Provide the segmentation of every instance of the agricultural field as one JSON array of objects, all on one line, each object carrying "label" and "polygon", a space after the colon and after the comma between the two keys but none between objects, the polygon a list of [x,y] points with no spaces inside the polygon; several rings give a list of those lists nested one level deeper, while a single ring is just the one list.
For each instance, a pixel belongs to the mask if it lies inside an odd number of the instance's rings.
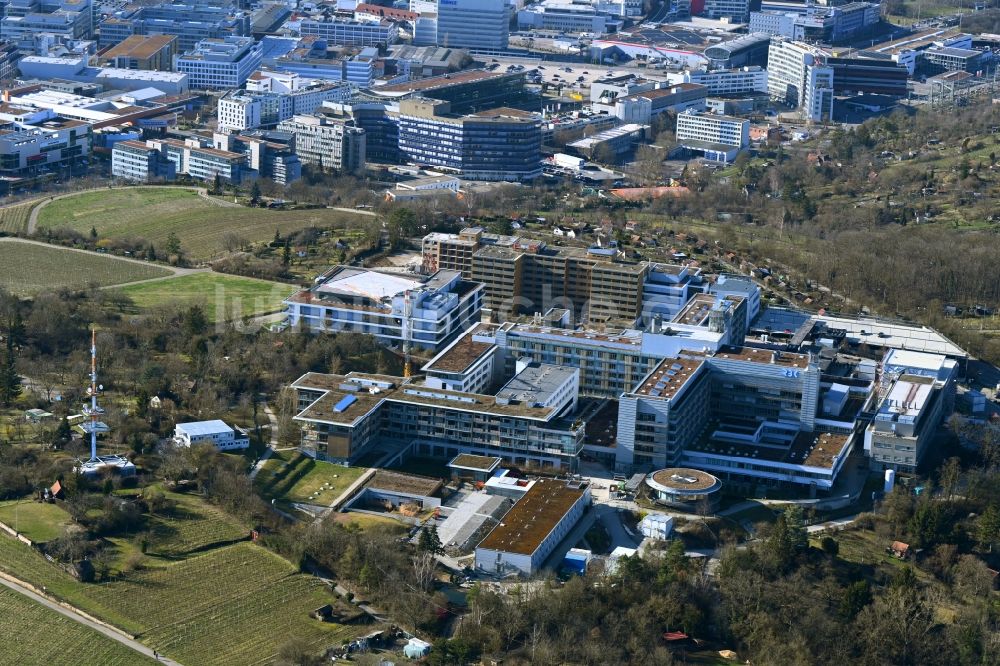
[{"label": "agricultural field", "polygon": [[0,208],[0,233],[15,234],[25,232],[31,211],[37,202],[28,202],[21,204],[7,206]]},{"label": "agricultural field", "polygon": [[3,637],[3,647],[0,651],[0,666],[21,666],[25,664],[50,664],[67,663],[67,656],[72,654],[72,663],[81,666],[130,666],[140,664],[154,664],[153,660],[83,625],[41,605],[6,587],[0,587],[0,633]]},{"label": "agricultural field", "polygon": [[[363,629],[321,622],[309,618],[309,612],[336,599],[320,580],[299,573],[288,561],[248,541],[222,547],[164,566],[146,568],[109,582],[88,584],[80,583],[25,545],[0,534],[0,568],[47,591],[92,614],[137,635],[142,642],[185,664],[250,664],[270,662],[282,644],[292,639],[300,639],[316,649],[340,643]],[[150,590],[156,589],[156,603],[151,603]]]},{"label": "agricultural field", "polygon": [[165,492],[165,496],[176,504],[164,514],[152,517],[149,524],[150,542],[146,551],[148,555],[169,558],[176,558],[207,550],[214,546],[226,544],[249,537],[249,529],[216,507],[205,503],[194,497],[178,493]]},{"label": "agricultural field", "polygon": [[0,503],[0,521],[17,530],[33,542],[44,543],[60,536],[64,526],[70,522],[70,517],[62,508],[54,504],[36,502],[28,500]]},{"label": "agricultural field", "polygon": [[168,269],[90,253],[14,240],[0,240],[0,288],[21,296],[29,296],[45,291],[57,290],[63,288],[85,288],[91,285],[106,286],[168,276],[172,273]]},{"label": "agricultural field", "polygon": [[317,461],[296,451],[280,451],[265,462],[255,481],[256,486],[265,497],[283,502],[295,502],[322,505],[329,505],[336,499],[367,470],[362,467],[346,467],[327,462]]},{"label": "agricultural field", "polygon": [[158,249],[163,247],[170,232],[176,234],[186,257],[195,262],[208,260],[222,255],[231,250],[235,240],[250,242],[270,241],[278,230],[283,235],[311,226],[337,229],[346,233],[367,220],[366,216],[326,209],[290,210],[255,209],[235,205],[223,200],[208,200],[193,189],[138,187],[85,193],[53,201],[42,208],[38,216],[38,230],[66,228],[86,234],[95,228],[100,238],[120,238],[143,239],[152,243]]},{"label": "agricultural field", "polygon": [[188,304],[201,304],[209,321],[226,321],[280,310],[282,301],[297,290],[294,286],[252,278],[209,272],[202,272],[177,277],[166,280],[130,285],[121,290],[131,299],[140,310],[153,308],[165,305]]}]

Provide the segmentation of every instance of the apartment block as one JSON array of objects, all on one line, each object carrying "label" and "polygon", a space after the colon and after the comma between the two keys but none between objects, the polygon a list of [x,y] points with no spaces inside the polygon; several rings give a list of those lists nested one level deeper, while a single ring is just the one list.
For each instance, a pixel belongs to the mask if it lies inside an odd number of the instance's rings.
[{"label": "apartment block", "polygon": [[249,37],[226,37],[222,39],[209,39],[199,42],[194,49],[174,58],[174,69],[188,75],[188,84],[193,89],[225,90],[242,87],[253,72],[260,67],[262,56],[262,45]]},{"label": "apartment block", "polygon": [[350,120],[317,115],[297,115],[279,123],[277,127],[280,131],[289,132],[295,136],[296,151],[303,163],[325,169],[334,169],[345,172],[358,173],[364,170],[366,162],[366,131]]}]

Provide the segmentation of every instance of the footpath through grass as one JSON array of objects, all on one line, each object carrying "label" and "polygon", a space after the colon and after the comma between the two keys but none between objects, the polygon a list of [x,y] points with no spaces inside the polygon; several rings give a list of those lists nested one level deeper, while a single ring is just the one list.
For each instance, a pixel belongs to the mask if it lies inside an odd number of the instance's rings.
[{"label": "footpath through grass", "polygon": [[28,664],[73,664],[77,666],[126,666],[155,663],[153,660],[55,611],[49,609],[8,588],[0,586],[0,634],[3,638],[0,648],[0,666],[24,666]]},{"label": "footpath through grass", "polygon": [[295,286],[250,278],[210,272],[202,272],[152,282],[130,285],[122,288],[123,293],[130,297],[139,309],[147,309],[168,305],[180,304],[184,305],[199,304],[204,308],[207,318],[211,321],[225,321],[280,310],[282,301],[297,290]]},{"label": "footpath through grass", "polygon": [[148,265],[96,254],[14,240],[0,240],[0,288],[20,296],[30,296],[43,292],[67,288],[83,289],[90,285],[107,286],[160,277],[170,276],[170,270],[152,264]]},{"label": "footpath through grass", "polygon": [[364,216],[329,209],[275,210],[220,205],[199,195],[196,190],[179,187],[169,188],[135,187],[84,193],[52,201],[39,211],[38,229],[68,228],[87,235],[94,228],[101,238],[127,238],[148,240],[159,250],[165,245],[167,237],[171,232],[176,234],[187,257],[195,261],[210,259],[226,252],[228,241],[235,237],[252,242],[270,241],[277,230],[283,235],[311,226],[340,228],[346,230],[367,220]]}]

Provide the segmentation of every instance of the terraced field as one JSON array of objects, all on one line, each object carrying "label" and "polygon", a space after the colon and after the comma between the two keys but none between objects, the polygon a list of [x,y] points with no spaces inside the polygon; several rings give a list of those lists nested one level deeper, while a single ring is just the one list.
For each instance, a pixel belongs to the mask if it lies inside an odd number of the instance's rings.
[{"label": "terraced field", "polygon": [[96,616],[137,635],[140,641],[188,665],[270,663],[283,643],[298,638],[317,649],[339,644],[362,629],[317,621],[309,618],[310,611],[334,600],[334,595],[317,579],[300,573],[286,560],[247,541],[218,548],[174,562],[132,573],[116,581],[82,584],[26,546],[5,535],[0,535],[0,568]]},{"label": "terraced field", "polygon": [[27,203],[0,208],[0,232],[10,234],[23,233],[26,229],[31,210],[35,206],[36,202]]},{"label": "terraced field", "polygon": [[21,296],[30,296],[41,292],[69,288],[83,289],[90,285],[107,286],[160,277],[169,276],[171,271],[162,267],[133,262],[93,253],[81,252],[58,247],[7,239],[0,241],[0,288]]},{"label": "terraced field", "polygon": [[6,587],[0,587],[0,634],[3,638],[0,654],[0,666],[23,666],[27,664],[51,664],[68,663],[68,655],[72,655],[71,663],[80,666],[131,666],[156,662],[131,649],[54,611],[47,608]]},{"label": "terraced field", "polygon": [[228,240],[235,236],[255,243],[272,239],[277,229],[282,235],[308,227],[336,228],[347,233],[367,219],[363,216],[329,209],[292,210],[284,211],[220,205],[199,195],[196,190],[183,188],[136,187],[85,193],[53,201],[39,210],[38,229],[69,228],[81,233],[89,233],[93,227],[101,238],[127,238],[148,240],[158,249],[162,248],[171,232],[176,234],[187,257],[195,261],[207,260],[225,253]]},{"label": "terraced field", "polygon": [[167,497],[177,503],[167,515],[153,517],[150,522],[150,543],[147,551],[148,555],[174,558],[206,550],[215,545],[225,544],[249,537],[249,529],[217,508],[203,503],[187,495],[176,493],[167,493]]}]

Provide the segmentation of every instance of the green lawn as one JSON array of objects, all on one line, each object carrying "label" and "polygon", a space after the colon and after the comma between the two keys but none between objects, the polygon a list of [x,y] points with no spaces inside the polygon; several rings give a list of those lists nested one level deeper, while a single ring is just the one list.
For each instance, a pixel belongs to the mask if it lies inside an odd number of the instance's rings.
[{"label": "green lawn", "polygon": [[153,660],[77,622],[43,606],[10,589],[0,586],[0,633],[3,637],[3,646],[0,650],[0,666],[23,666],[27,664],[61,664],[70,663],[80,666],[127,666],[139,664],[154,664]]},{"label": "green lawn", "polygon": [[215,549],[177,562],[135,572],[117,581],[89,584],[80,583],[25,545],[7,536],[0,535],[0,568],[75,605],[138,636],[140,641],[185,664],[252,664],[272,662],[279,648],[289,640],[301,639],[316,650],[335,645],[365,629],[315,621],[309,617],[309,612],[336,599],[320,580],[299,573],[288,561],[247,541]]},{"label": "green lawn", "polygon": [[55,504],[41,503],[30,500],[24,500],[16,502],[8,502],[0,505],[0,521],[19,531],[34,542],[44,542],[52,540],[61,535],[64,526],[70,522],[70,517],[61,507]]},{"label": "green lawn", "polygon": [[254,482],[264,496],[286,502],[297,502],[321,505],[329,505],[336,499],[367,470],[362,467],[346,467],[328,462],[316,461],[309,457],[297,452],[281,451],[265,462]]},{"label": "green lawn", "polygon": [[249,536],[250,529],[216,507],[205,503],[196,497],[178,493],[166,492],[166,497],[174,502],[174,506],[163,514],[154,516],[150,520],[150,542],[146,553],[153,556],[175,557],[188,555],[221,544],[232,542]]},{"label": "green lawn", "polygon": [[93,253],[80,252],[68,249],[12,240],[2,240],[0,244],[0,288],[21,296],[30,296],[41,292],[69,288],[85,288],[90,285],[107,286],[171,275],[170,271],[162,267],[133,262]]},{"label": "green lawn", "polygon": [[247,316],[280,310],[282,301],[296,291],[295,286],[250,278],[209,272],[181,276],[165,280],[127,286],[121,290],[133,300],[139,309],[145,309],[174,304],[202,304],[210,321],[227,321]]},{"label": "green lawn", "polygon": [[170,232],[177,234],[186,257],[196,261],[210,259],[224,254],[233,236],[255,243],[271,240],[278,229],[283,234],[311,226],[348,230],[370,220],[367,216],[325,209],[293,210],[284,211],[219,205],[198,195],[194,189],[138,187],[85,193],[53,201],[40,210],[38,228],[68,228],[87,234],[93,227],[101,238],[140,238],[153,243],[157,249],[162,248]]}]

